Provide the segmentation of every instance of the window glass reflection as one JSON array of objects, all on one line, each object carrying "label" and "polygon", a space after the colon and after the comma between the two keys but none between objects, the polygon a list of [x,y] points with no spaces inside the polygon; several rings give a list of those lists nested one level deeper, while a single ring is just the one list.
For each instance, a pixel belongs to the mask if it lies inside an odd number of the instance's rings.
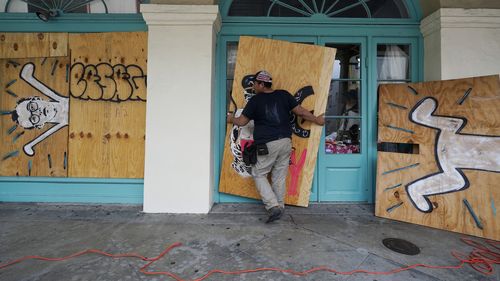
[{"label": "window glass reflection", "polygon": [[361,118],[338,118],[336,119],[330,119],[326,121],[325,128],[326,132],[325,143],[325,153],[330,154],[347,154],[360,153]]},{"label": "window glass reflection", "polygon": [[385,81],[410,81],[410,45],[384,44],[381,45],[377,45],[377,66],[378,80]]},{"label": "window glass reflection", "polygon": [[[231,96],[232,86],[234,78],[234,73],[235,69],[237,52],[238,46],[238,42],[228,42],[226,46],[226,96]],[[228,98],[226,108],[229,108],[229,104],[230,100]]]},{"label": "window glass reflection", "polygon": [[326,116],[360,116],[360,104],[361,106],[360,97],[360,82],[356,81],[332,81],[330,87],[327,104],[326,112]]},{"label": "window glass reflection", "polygon": [[360,54],[360,46],[356,44],[333,44],[327,43],[325,47],[335,48],[337,49],[333,68],[332,79],[361,79],[360,72],[361,59]]}]

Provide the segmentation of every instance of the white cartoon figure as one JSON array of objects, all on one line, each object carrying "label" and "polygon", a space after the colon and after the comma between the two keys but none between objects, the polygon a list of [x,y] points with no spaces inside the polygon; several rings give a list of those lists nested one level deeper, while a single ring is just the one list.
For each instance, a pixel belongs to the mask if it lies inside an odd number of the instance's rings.
[{"label": "white cartoon figure", "polygon": [[427,196],[459,191],[469,187],[469,181],[461,169],[479,170],[493,172],[500,172],[500,136],[490,136],[459,133],[467,124],[467,119],[463,118],[455,117],[433,115],[438,106],[437,101],[433,98],[428,97],[420,101],[412,110],[409,115],[409,119],[415,123],[438,130],[436,137],[435,150],[436,161],[439,168],[440,172],[426,176],[406,185],[406,191],[412,202],[419,211],[426,212],[431,212],[433,207]]},{"label": "white cartoon figure", "polygon": [[[240,127],[236,125],[233,125],[230,135],[230,149],[234,159],[231,165],[234,170],[242,177],[251,177],[251,167],[244,163],[242,153],[246,145],[251,145],[253,142],[253,138],[254,122],[252,119],[249,123],[244,126]],[[246,102],[248,102],[255,94],[253,91],[253,83],[254,75],[248,75],[243,78],[242,83],[244,90],[243,94]],[[235,113],[235,117],[239,117],[244,109],[237,109]]]},{"label": "white cartoon figure", "polygon": [[31,129],[35,128],[39,129],[43,128],[46,123],[56,124],[28,143],[23,148],[24,152],[31,157],[35,154],[33,147],[62,128],[68,125],[68,121],[69,99],[58,94],[38,80],[34,76],[35,67],[33,63],[26,63],[23,67],[19,76],[34,88],[51,100],[44,100],[39,97],[35,96],[30,97],[19,100],[15,109],[12,113],[12,119],[25,129]]}]

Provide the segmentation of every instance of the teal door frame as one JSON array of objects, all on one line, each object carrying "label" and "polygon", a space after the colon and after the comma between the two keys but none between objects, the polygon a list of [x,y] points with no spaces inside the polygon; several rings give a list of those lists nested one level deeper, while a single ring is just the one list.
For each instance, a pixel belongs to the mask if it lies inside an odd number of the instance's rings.
[{"label": "teal door frame", "polygon": [[[361,58],[360,65],[361,70],[360,77],[360,96],[361,106],[360,110],[361,126],[361,140],[360,147],[361,149],[359,154],[325,154],[325,127],[323,130],[318,156],[317,168],[319,197],[317,202],[362,201],[367,201],[369,190],[367,183],[368,155],[367,145],[368,141],[367,119],[370,119],[367,113],[368,103],[368,79],[367,75],[368,71],[367,54],[367,36],[354,37],[348,36],[337,36],[333,37],[321,37],[319,44],[323,46],[328,43],[341,44],[351,44],[360,46],[360,54]],[[335,176],[340,174],[349,175],[349,176],[338,177],[328,180],[329,175]],[[328,188],[333,185],[337,188],[333,190]]]},{"label": "teal door frame", "polygon": [[[377,152],[377,75],[376,63],[377,57],[376,44],[405,42],[411,44],[411,81],[421,81],[423,74],[423,47],[420,26],[421,12],[417,1],[407,0],[407,6],[411,17],[406,19],[335,19],[323,20],[303,18],[239,17],[226,17],[231,1],[222,1],[220,7],[223,23],[217,38],[216,61],[216,95],[213,113],[214,127],[214,184],[214,202],[255,202],[255,200],[231,195],[218,192],[220,174],[226,129],[225,117],[226,119],[226,43],[231,42],[237,42],[240,36],[252,36],[268,38],[284,39],[289,38],[294,41],[303,38],[316,38],[315,42],[324,43],[325,38],[334,40],[338,39],[347,42],[356,38],[365,38],[366,42],[365,47],[366,56],[364,65],[369,67],[366,70],[365,88],[364,111],[367,115],[363,120],[367,135],[365,139],[366,154],[364,164],[364,176],[362,183],[367,192],[365,197],[367,202],[374,202],[375,175]],[[312,189],[311,201],[321,201],[318,197],[318,169],[316,169]],[[320,148],[324,148],[324,132]]]}]

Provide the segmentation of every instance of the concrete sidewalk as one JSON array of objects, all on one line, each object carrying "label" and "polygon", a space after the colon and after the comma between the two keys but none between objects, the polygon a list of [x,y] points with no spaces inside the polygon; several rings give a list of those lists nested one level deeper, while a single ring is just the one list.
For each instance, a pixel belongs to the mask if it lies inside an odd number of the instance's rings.
[{"label": "concrete sidewalk", "polygon": [[[271,224],[265,224],[266,216],[262,206],[257,204],[216,204],[209,215],[143,214],[141,206],[105,205],[85,205],[23,204],[1,203],[0,208],[0,265],[27,255],[38,255],[50,257],[61,257],[91,248],[113,253],[136,253],[149,257],[155,257],[171,244],[179,241],[183,245],[175,248],[164,257],[149,267],[149,271],[169,271],[186,280],[198,279],[212,269],[220,269],[228,271],[266,267],[289,269],[302,271],[321,266],[343,271],[359,269],[374,271],[388,271],[416,263],[435,265],[458,265],[459,261],[449,253],[454,250],[469,254],[472,248],[459,240],[464,235],[373,217],[373,205],[313,205],[308,208],[298,208],[288,207],[283,218]],[[0,270],[0,280],[176,280],[166,276],[147,276],[138,271],[147,262],[131,258],[113,259],[94,254],[90,254],[68,260],[56,262],[29,260]],[[365,274],[343,275],[327,272],[315,272],[302,277],[280,272],[259,272],[234,275],[212,274],[207,280],[378,280],[500,280],[500,268],[496,266],[494,275],[486,276],[466,265],[460,270],[419,268],[390,275],[369,275]],[[422,252],[414,256],[399,254],[384,247],[382,240],[389,237],[405,239],[417,245]]]}]

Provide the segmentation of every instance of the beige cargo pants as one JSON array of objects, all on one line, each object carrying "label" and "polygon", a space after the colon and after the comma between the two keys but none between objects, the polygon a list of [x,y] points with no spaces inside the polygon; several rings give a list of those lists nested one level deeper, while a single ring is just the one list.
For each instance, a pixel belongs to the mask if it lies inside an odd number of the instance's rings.
[{"label": "beige cargo pants", "polygon": [[[266,209],[268,210],[276,206],[284,208],[284,200],[286,189],[286,177],[288,172],[289,162],[292,147],[290,138],[284,138],[273,141],[267,143],[269,154],[267,155],[257,155],[257,163],[252,168],[252,175]],[[271,185],[267,177],[267,176],[271,171]]]}]

